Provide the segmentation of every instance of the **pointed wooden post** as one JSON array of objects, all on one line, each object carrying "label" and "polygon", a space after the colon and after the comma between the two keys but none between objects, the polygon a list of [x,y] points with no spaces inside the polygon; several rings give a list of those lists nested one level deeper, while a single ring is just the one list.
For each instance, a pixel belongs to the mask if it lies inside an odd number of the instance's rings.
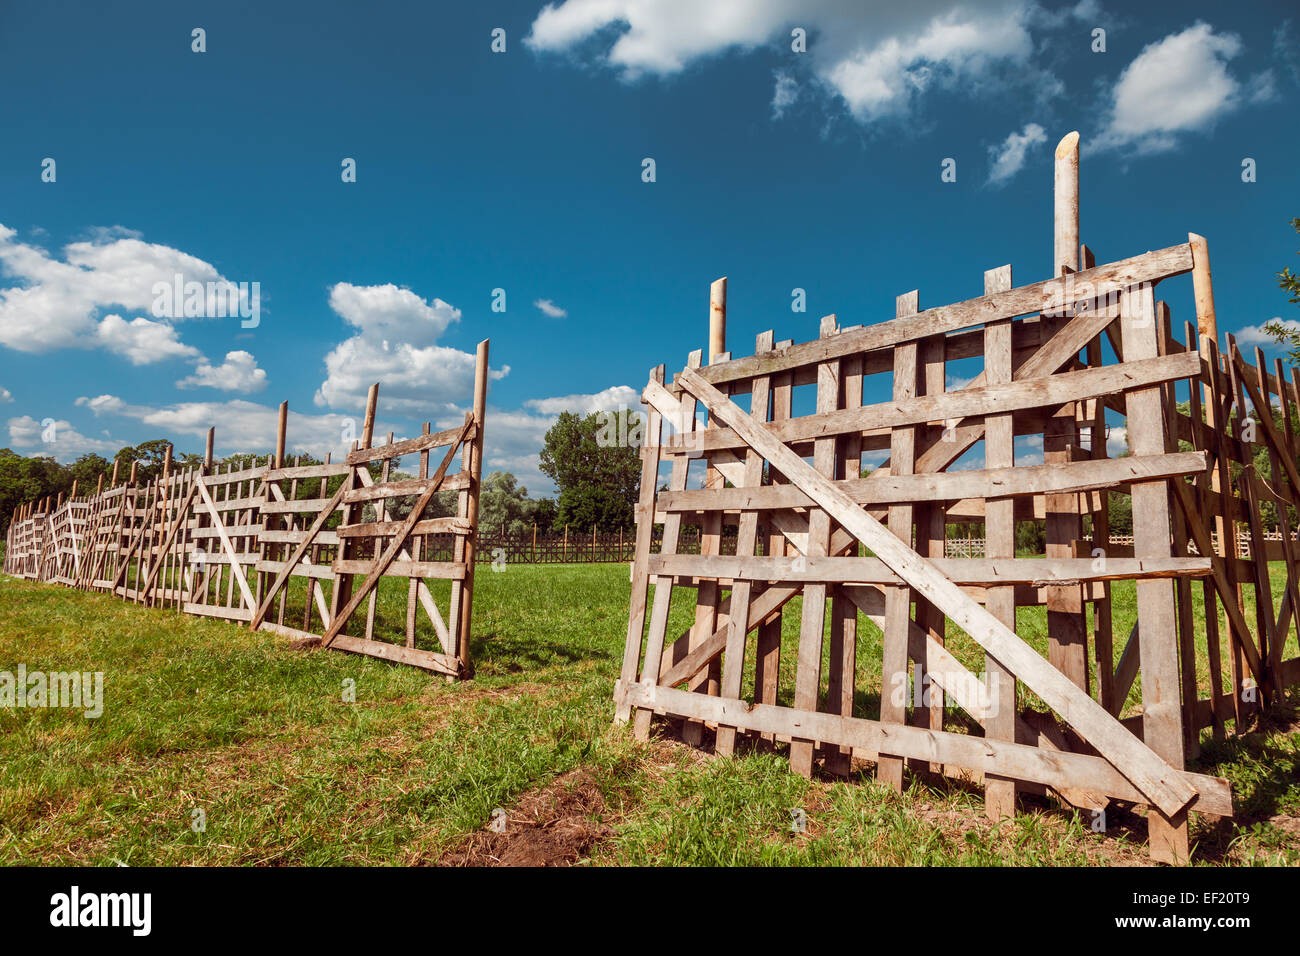
[{"label": "pointed wooden post", "polygon": [[[1049,660],[1078,687],[1088,690],[1087,631],[1083,610],[1081,585],[1049,587],[1046,592],[1049,640]],[[1060,142],[1055,152],[1054,229],[1053,275],[1064,276],[1079,270],[1079,134],[1071,131]],[[1067,493],[1046,495],[1046,554],[1048,558],[1068,559],[1073,556],[1074,543],[1081,537],[1081,528],[1077,494]],[[1044,433],[1044,464],[1069,463],[1076,440],[1076,404],[1068,403],[1049,419]],[[1044,319],[1053,333],[1073,316],[1067,314]]]},{"label": "pointed wooden post", "polygon": [[[466,468],[470,475],[471,483],[466,517],[470,529],[477,530],[483,452],[487,389],[489,373],[489,340],[485,339],[477,344],[473,412],[475,426],[472,438],[465,444]],[[465,535],[465,574],[460,591],[460,611],[458,623],[457,655],[462,666],[462,673],[467,673],[470,665],[470,643],[472,632],[472,603],[475,568],[475,533]]]}]

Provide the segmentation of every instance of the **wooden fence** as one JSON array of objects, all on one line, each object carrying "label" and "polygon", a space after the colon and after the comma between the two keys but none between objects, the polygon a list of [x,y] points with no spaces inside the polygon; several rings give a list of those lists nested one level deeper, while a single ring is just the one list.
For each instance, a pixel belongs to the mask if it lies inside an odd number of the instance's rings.
[{"label": "wooden fence", "polygon": [[[655,367],[641,397],[649,407],[626,651],[615,692],[616,714],[645,738],[655,714],[678,718],[686,741],[699,743],[709,727],[720,755],[745,746],[787,745],[794,771],[846,774],[855,758],[873,763],[878,780],[901,789],[905,767],[983,780],[989,817],[1011,815],[1019,793],[1042,794],[1098,816],[1112,800],[1147,807],[1151,854],[1162,861],[1188,858],[1188,811],[1232,816],[1229,782],[1185,769],[1204,728],[1240,727],[1300,675],[1292,634],[1300,641],[1295,550],[1282,506],[1282,536],[1249,560],[1236,557],[1239,527],[1260,542],[1260,502],[1295,505],[1300,488],[1291,415],[1300,398],[1296,373],[1246,362],[1229,335],[1227,356],[1218,354],[1207,248],[1203,238],[1098,267],[1077,236],[1077,138],[1062,143],[1065,197],[1058,194],[1057,278],[1014,288],[1009,265],[985,273],[983,297],[920,311],[917,291],[898,296],[895,320],[844,329],[829,315],[815,341],[795,344],[762,332],[751,357],[725,352],[725,279],[712,288],[710,364],[696,351],[671,382]],[[1188,322],[1181,342],[1155,284],[1192,271],[1199,327]],[[945,527],[982,522],[986,553],[978,558],[946,558]],[[1106,545],[1109,495],[1131,498],[1134,544]],[[1046,657],[1017,634],[1017,609],[1041,609],[1047,624]],[[1015,527],[1022,520],[1045,524],[1044,554],[1016,558]],[[1086,441],[1112,422],[1127,427],[1132,457],[1108,459],[1104,442]],[[963,388],[947,391],[947,363],[982,356],[983,372]],[[1015,467],[1014,444],[1019,436],[1042,436],[1043,464]],[[797,648],[782,648],[782,610],[801,595]],[[1111,604],[1111,583],[1135,581],[1136,621]],[[881,657],[866,661],[859,624],[864,616],[884,634]],[[702,554],[681,554],[676,544],[683,523],[703,527]],[[893,400],[867,405],[863,387],[873,377],[890,383]],[[1265,442],[1273,465],[1268,480],[1254,470],[1252,439]],[[1272,598],[1268,559],[1286,562],[1281,605]],[[885,450],[889,463],[860,479],[863,454]],[[720,531],[726,522],[739,524],[738,545],[724,554]],[[694,614],[672,613],[674,591],[687,588]],[[978,446],[984,450],[975,470],[947,470]],[[811,414],[793,414],[800,390],[814,392]],[[1206,629],[1194,627],[1194,603],[1204,603]],[[1246,417],[1247,399],[1259,413],[1259,435]],[[1274,426],[1270,401],[1282,408],[1285,428]],[[666,525],[661,547],[653,547],[654,523]],[[1082,515],[1091,515],[1091,539],[1082,537]]]},{"label": "wooden fence", "polygon": [[[362,435],[343,462],[305,465],[287,461],[287,403],[281,404],[275,456],[248,467],[215,467],[212,460],[215,429],[210,430],[204,467],[173,471],[169,452],[160,477],[138,482],[136,465],[120,486],[116,466],[108,488],[78,499],[32,502],[16,511],[6,537],[5,573],[113,594],[128,601],[237,622],[292,638],[296,647],[324,646],[413,665],[454,678],[469,674],[471,613],[488,364],[488,341],[478,345],[473,410],[455,427],[405,440],[373,443],[379,384],[370,388]],[[404,616],[380,606],[377,587],[385,576],[407,579]],[[426,509],[438,491],[457,491],[457,514],[425,519]],[[392,462],[418,455],[418,477],[389,479]],[[446,588],[443,613],[429,583]]]}]

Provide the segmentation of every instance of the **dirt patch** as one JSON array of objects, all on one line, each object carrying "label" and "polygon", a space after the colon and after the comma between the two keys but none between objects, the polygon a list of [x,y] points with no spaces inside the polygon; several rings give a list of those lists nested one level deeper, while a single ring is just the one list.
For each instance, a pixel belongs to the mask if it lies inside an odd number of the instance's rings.
[{"label": "dirt patch", "polygon": [[[588,857],[594,848],[615,834],[607,819],[611,812],[603,792],[590,771],[581,768],[562,775],[543,788],[529,791],[496,823],[467,837],[438,862],[445,866],[570,866]],[[491,829],[492,825],[502,826],[499,831]]]}]

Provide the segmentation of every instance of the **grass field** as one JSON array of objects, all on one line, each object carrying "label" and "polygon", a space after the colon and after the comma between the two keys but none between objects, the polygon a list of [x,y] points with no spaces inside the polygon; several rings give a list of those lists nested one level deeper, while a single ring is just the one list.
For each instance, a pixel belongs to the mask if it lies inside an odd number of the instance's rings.
[{"label": "grass field", "polygon": [[[0,862],[12,864],[455,864],[459,863],[1061,865],[1146,863],[1144,820],[1113,805],[1105,835],[1090,832],[1089,821],[1027,797],[1016,820],[993,826],[983,819],[981,792],[949,781],[913,779],[901,796],[874,785],[870,778],[805,780],[789,773],[782,752],[754,752],[726,761],[678,744],[668,723],[645,745],[612,724],[611,692],[621,659],[629,589],[626,565],[512,566],[502,573],[480,572],[475,598],[474,680],[452,685],[418,670],[331,651],[293,652],[277,637],[214,621],[0,576],[0,670],[104,671],[104,713],[97,719],[60,709],[0,709]],[[1232,780],[1239,817],[1193,823],[1195,864],[1300,864],[1300,722],[1287,710],[1244,737],[1208,744],[1199,767]],[[879,703],[879,631],[863,621],[860,712],[873,716]],[[381,619],[404,620],[405,582],[391,581],[380,596]],[[1115,588],[1117,645],[1132,622],[1132,590]],[[1018,630],[1033,644],[1044,643],[1042,614],[1023,610]],[[963,635],[951,634],[954,653],[980,671],[979,657]],[[673,634],[685,628],[692,610],[684,603],[674,607]],[[797,640],[798,605],[786,615],[787,645]],[[344,700],[347,682],[355,682],[355,704]],[[803,832],[793,832],[797,810],[807,822]],[[489,827],[497,810],[505,832]]]}]

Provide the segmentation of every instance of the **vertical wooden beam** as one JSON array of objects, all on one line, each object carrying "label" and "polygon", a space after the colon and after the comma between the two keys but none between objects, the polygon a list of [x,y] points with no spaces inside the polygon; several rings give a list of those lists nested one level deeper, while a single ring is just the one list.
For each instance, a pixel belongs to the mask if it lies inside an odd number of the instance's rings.
[{"label": "vertical wooden beam", "polygon": [[[810,583],[803,586],[801,622],[797,661],[794,708],[812,713],[818,710],[824,641],[827,589],[825,583]],[[821,414],[835,410],[840,395],[840,361],[836,359],[818,364],[816,413]],[[822,557],[828,554],[832,529],[830,516],[822,508],[809,510],[807,557]],[[828,478],[834,478],[836,467],[836,438],[831,437],[814,440],[813,468]],[[814,756],[814,740],[796,738],[791,741],[790,758],[792,771],[804,776],[811,776]],[[820,338],[829,338],[837,332],[835,315],[828,315],[821,320]]]},{"label": "vertical wooden beam", "polygon": [[[635,681],[642,650],[649,581],[647,567],[653,537],[656,493],[661,455],[662,417],[654,407],[645,403],[647,422],[640,452],[642,465],[636,514],[636,542],[633,562],[629,616],[621,678],[625,685]],[[630,715],[630,707],[620,700],[616,710],[616,722],[626,722]],[[650,371],[650,380],[664,384],[665,366],[660,365]],[[536,552],[536,524],[534,524],[532,549]]]},{"label": "vertical wooden beam", "polygon": [[[654,577],[654,596],[645,644],[645,651],[641,671],[641,682],[652,686],[658,682],[674,582],[672,574],[659,574]],[[681,511],[666,514],[660,553],[666,555],[676,554],[681,524]],[[669,484],[670,490],[679,491],[686,489],[689,460],[680,447],[673,456]],[[680,442],[689,442],[692,436],[686,433],[686,429],[694,430],[696,401],[690,395],[683,395]],[[641,740],[648,738],[653,712],[646,709],[638,709],[633,717],[634,735]],[[699,367],[702,352],[697,349],[688,357],[688,367]]]},{"label": "vertical wooden beam", "polygon": [[[750,627],[749,608],[754,582],[746,579],[734,581],[730,594],[728,628],[721,677],[720,692],[723,697],[737,699],[741,697],[745,666],[747,637]],[[754,557],[757,543],[758,515],[756,511],[744,511],[739,518],[736,554],[741,557]],[[751,380],[751,415],[759,421],[766,422],[770,406],[770,378],[763,376]],[[761,485],[764,461],[763,456],[751,449],[745,455],[743,487],[749,488]],[[734,750],[736,728],[720,725],[717,730],[716,753],[729,756]],[[765,331],[756,338],[755,355],[771,351],[774,339],[772,331]]]},{"label": "vertical wooden beam", "polygon": [[[697,592],[695,624],[688,638],[689,650],[711,637],[717,626],[720,591],[716,579],[701,579],[696,582]],[[710,284],[709,342],[708,362],[713,365],[728,356],[726,345],[727,289],[726,276]],[[705,556],[720,554],[722,523],[722,515],[716,511],[704,513],[700,523],[701,532],[700,555]],[[688,684],[688,690],[716,696],[720,691],[721,671],[717,657],[693,677]],[[688,720],[683,724],[682,735],[685,742],[697,747],[703,740],[703,721]],[[726,484],[721,474],[710,461],[706,467],[704,487],[708,489],[720,489]]]},{"label": "vertical wooden beam", "polygon": [[[984,723],[986,737],[1015,742],[1016,716],[1016,682],[1014,674],[991,655],[985,654],[985,681],[989,710]],[[989,498],[985,506],[985,558],[992,559],[1015,556],[1015,498]],[[986,324],[984,332],[985,382],[990,385],[1010,383],[1013,375],[1013,319]],[[985,468],[1014,467],[1014,421],[1010,413],[985,417]],[[987,817],[995,820],[1014,816],[1016,804],[1016,786],[1013,779],[996,775],[985,769],[985,805]],[[988,612],[1014,631],[1016,623],[1015,587],[998,587],[985,590],[985,605]],[[1007,265],[984,273],[984,295],[1012,289],[1012,267]]]},{"label": "vertical wooden beam", "polygon": [[[1049,638],[1049,660],[1079,687],[1088,690],[1087,637],[1080,585],[1049,587],[1046,594]],[[1078,271],[1080,250],[1079,235],[1079,135],[1072,131],[1061,140],[1055,153],[1054,228],[1054,274],[1060,276]],[[1048,558],[1068,558],[1073,556],[1075,542],[1082,536],[1077,494],[1046,495],[1046,553]],[[1061,407],[1049,421],[1044,436],[1044,461],[1047,465],[1070,462],[1075,441],[1076,410],[1074,403]],[[1069,316],[1043,318],[1048,331],[1056,331]]]},{"label": "vertical wooden beam", "polygon": [[[904,723],[907,715],[907,701],[910,696],[908,677],[908,638],[911,621],[912,591],[906,585],[885,587],[885,618],[880,705],[881,723]],[[918,346],[914,340],[894,346],[892,397],[894,401],[908,401],[916,396],[918,373]],[[916,426],[895,427],[891,434],[890,475],[911,475],[914,470],[915,458]],[[914,507],[905,505],[890,505],[888,512],[888,530],[908,546],[912,546]],[[883,783],[901,792],[903,783],[903,760],[882,753],[878,758],[877,777]],[[919,292],[914,290],[896,298],[896,318],[919,312]]]},{"label": "vertical wooden beam", "polygon": [[1079,134],[1075,130],[1062,138],[1055,151],[1054,177],[1054,246],[1053,275],[1060,276],[1066,271],[1077,272],[1079,268],[1080,227],[1079,182]]},{"label": "vertical wooden beam", "polygon": [[472,604],[475,569],[475,547],[474,540],[478,519],[489,369],[489,339],[478,342],[476,353],[473,411],[475,426],[473,438],[465,444],[465,453],[470,458],[468,468],[471,478],[471,486],[466,517],[471,531],[465,535],[464,559],[466,570],[460,597],[460,611],[457,652],[464,674],[470,670],[470,646],[472,631]]},{"label": "vertical wooden beam", "polygon": [[[931,558],[944,559],[946,547],[946,510],[942,502],[932,502],[917,508],[915,515],[918,553]],[[926,395],[942,394],[946,389],[946,349],[945,336],[935,336],[919,342],[919,382]],[[929,680],[929,665],[924,653],[914,663],[914,679],[924,687],[930,699],[929,705],[915,708],[912,723],[935,730],[943,730],[945,693],[942,688]],[[946,617],[932,603],[918,599],[916,609],[917,624],[940,646],[944,645],[946,634]],[[925,436],[925,449],[944,440],[945,422],[931,428],[917,431]],[[936,773],[942,772],[942,764],[930,764],[929,769]]]},{"label": "vertical wooden beam", "polygon": [[[1182,723],[1185,759],[1195,759],[1200,753],[1197,717],[1197,666],[1192,581],[1184,576],[1175,580],[1175,592],[1182,707]],[[1168,382],[1162,385],[1165,425],[1166,451],[1178,452],[1177,401],[1175,382]],[[1160,355],[1166,355],[1181,349],[1173,336],[1170,309],[1166,302],[1160,300],[1157,304],[1157,347]],[[1187,557],[1189,536],[1184,516],[1169,496],[1169,510],[1172,524],[1173,554],[1177,557]]]},{"label": "vertical wooden beam", "polygon": [[[1180,715],[1179,672],[1173,582],[1168,579],[1145,578],[1136,582],[1143,709],[1143,740],[1148,747],[1174,767],[1182,770],[1185,762]],[[1131,487],[1135,558],[1167,558],[1171,556],[1171,522],[1166,482],[1135,482]],[[1135,286],[1124,291],[1121,298],[1121,324],[1125,358],[1130,361],[1156,357],[1158,349],[1154,298],[1151,286]],[[1166,441],[1159,386],[1132,390],[1124,396],[1129,443],[1135,456],[1164,454]],[[1186,862],[1189,853],[1187,814],[1185,809],[1168,818],[1153,807],[1148,815],[1150,850],[1153,858],[1167,862]]]},{"label": "vertical wooden beam", "polygon": [[[755,702],[776,705],[778,697],[783,621],[783,612],[779,607],[760,625],[756,645],[755,682]],[[788,420],[792,414],[792,373],[784,372],[772,377],[771,421]],[[784,556],[787,552],[785,537],[777,527],[769,523],[768,540],[768,556]],[[769,465],[770,481],[774,484],[784,483],[784,478]],[[787,347],[793,343],[787,340],[777,344],[777,348]]]},{"label": "vertical wooden beam", "polygon": [[[858,631],[858,608],[840,585],[830,588],[832,616],[827,693],[828,711],[847,717],[853,716],[856,687],[856,658]],[[863,360],[861,356],[849,356],[841,360],[841,393],[837,406],[846,409],[861,407],[863,392]],[[860,435],[845,435],[838,439],[836,476],[841,480],[856,480],[860,477],[862,456]],[[851,748],[841,746],[828,749],[825,764],[827,771],[846,777],[851,770]],[[858,544],[855,540],[852,553],[857,553]]]}]

